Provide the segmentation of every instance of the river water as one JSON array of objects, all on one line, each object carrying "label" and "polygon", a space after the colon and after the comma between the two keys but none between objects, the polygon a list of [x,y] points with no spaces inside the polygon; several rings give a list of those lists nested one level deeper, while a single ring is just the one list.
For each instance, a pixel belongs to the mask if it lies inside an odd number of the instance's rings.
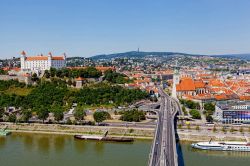
[{"label": "river water", "polygon": [[[76,140],[71,136],[36,134],[35,134],[13,133],[6,137],[0,137],[0,166],[75,166],[143,166],[147,165],[148,157],[151,145],[151,141],[136,141],[133,143],[107,143],[91,141]],[[194,150],[190,148],[189,143],[182,143],[179,150],[180,161],[180,165],[191,166],[250,166],[250,153],[230,152],[217,152]]]}]

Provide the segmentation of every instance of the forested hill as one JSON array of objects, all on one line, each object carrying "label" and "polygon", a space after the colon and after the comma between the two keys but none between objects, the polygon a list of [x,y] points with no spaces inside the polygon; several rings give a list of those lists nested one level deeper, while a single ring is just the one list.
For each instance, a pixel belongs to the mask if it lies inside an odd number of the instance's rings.
[{"label": "forested hill", "polygon": [[234,58],[241,59],[250,60],[250,53],[245,53],[247,54],[232,54],[218,55],[213,56],[215,57],[230,58]]},{"label": "forested hill", "polygon": [[[131,52],[117,53],[109,54],[105,54],[97,55],[90,57],[90,59],[95,60],[109,60],[113,58],[115,59],[118,58],[143,58],[152,56],[156,57],[160,57],[177,56],[199,56],[199,54],[193,54],[174,52],[147,52],[129,51]],[[250,53],[248,54],[234,54],[216,55],[205,55],[203,56],[208,56],[222,58],[232,58],[250,60]]]},{"label": "forested hill", "polygon": [[131,52],[118,53],[110,54],[106,54],[98,55],[90,57],[91,59],[96,60],[105,59],[109,60],[107,59],[118,58],[143,58],[151,56],[162,57],[167,56],[182,55],[197,56],[195,55],[183,53],[173,52],[143,52],[133,51],[129,51]]}]

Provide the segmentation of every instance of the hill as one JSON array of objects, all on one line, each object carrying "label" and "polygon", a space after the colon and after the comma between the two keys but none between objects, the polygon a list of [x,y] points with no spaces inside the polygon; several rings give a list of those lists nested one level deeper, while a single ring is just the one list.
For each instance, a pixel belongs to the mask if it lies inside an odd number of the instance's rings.
[{"label": "hill", "polygon": [[91,59],[96,60],[100,60],[100,59],[104,60],[108,60],[114,58],[142,58],[156,56],[154,57],[159,57],[174,56],[178,56],[176,55],[183,56],[187,55],[190,56],[198,56],[196,55],[188,54],[184,53],[172,52],[143,52],[133,51],[129,51],[131,52],[118,53],[110,54],[106,54],[98,55],[90,57]]},{"label": "hill", "polygon": [[232,54],[218,55],[214,55],[214,57],[230,58],[235,58],[239,59],[250,60],[250,53],[245,53],[247,54]]}]

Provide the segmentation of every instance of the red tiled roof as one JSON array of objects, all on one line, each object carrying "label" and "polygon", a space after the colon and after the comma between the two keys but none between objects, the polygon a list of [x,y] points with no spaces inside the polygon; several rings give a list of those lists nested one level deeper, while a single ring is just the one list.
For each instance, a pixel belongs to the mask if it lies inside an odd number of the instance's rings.
[{"label": "red tiled roof", "polygon": [[219,95],[214,95],[215,99],[218,100],[227,100],[228,98],[225,94],[221,94]]},{"label": "red tiled roof", "polygon": [[46,56],[33,56],[31,57],[26,57],[26,61],[37,61],[48,60],[48,57]]},{"label": "red tiled roof", "polygon": [[[26,61],[47,61],[48,60],[48,56],[29,56],[31,57],[26,57]],[[64,57],[62,56],[52,56],[52,60],[64,60]]]},{"label": "red tiled roof", "polygon": [[85,79],[81,77],[79,77],[75,79],[77,80],[75,81],[83,81]]},{"label": "red tiled roof", "polygon": [[25,51],[23,51],[22,50],[21,55],[26,55]]},{"label": "red tiled roof", "polygon": [[210,79],[209,85],[215,87],[224,87],[225,85],[223,82],[217,79],[212,79],[211,81]]},{"label": "red tiled roof", "polygon": [[64,60],[64,57],[62,56],[54,56],[53,55],[52,60]]},{"label": "red tiled roof", "polygon": [[193,80],[189,78],[186,78],[181,80],[179,85],[176,86],[176,90],[179,91],[194,91],[195,89],[195,85]]},{"label": "red tiled roof", "polygon": [[9,67],[5,67],[3,68],[2,69],[2,70],[7,71],[12,71],[10,70],[16,71],[20,71],[21,69],[17,67],[12,67],[14,68]]},{"label": "red tiled roof", "polygon": [[[111,66],[112,67],[102,67],[99,66],[95,67],[96,69],[103,72],[109,70],[115,70],[115,67]],[[82,69],[86,69],[88,67],[83,66],[85,67],[66,67],[69,69],[74,70],[74,69],[78,70]]]},{"label": "red tiled roof", "polygon": [[194,84],[195,84],[195,88],[205,88],[205,83],[202,81],[195,81]]},{"label": "red tiled roof", "polygon": [[239,96],[240,100],[249,100],[250,102],[250,96]]}]

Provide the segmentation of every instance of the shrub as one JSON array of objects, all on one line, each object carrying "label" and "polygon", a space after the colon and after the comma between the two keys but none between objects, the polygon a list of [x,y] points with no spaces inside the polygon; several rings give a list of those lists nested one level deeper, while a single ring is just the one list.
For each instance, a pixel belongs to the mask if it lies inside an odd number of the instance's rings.
[{"label": "shrub", "polygon": [[132,109],[134,110],[124,111],[120,119],[123,121],[135,122],[139,122],[146,119],[145,114],[143,111],[140,111],[136,109]]},{"label": "shrub", "polygon": [[189,112],[193,119],[201,119],[201,115],[199,111],[195,109],[191,109],[193,110],[189,110],[191,111]]}]

